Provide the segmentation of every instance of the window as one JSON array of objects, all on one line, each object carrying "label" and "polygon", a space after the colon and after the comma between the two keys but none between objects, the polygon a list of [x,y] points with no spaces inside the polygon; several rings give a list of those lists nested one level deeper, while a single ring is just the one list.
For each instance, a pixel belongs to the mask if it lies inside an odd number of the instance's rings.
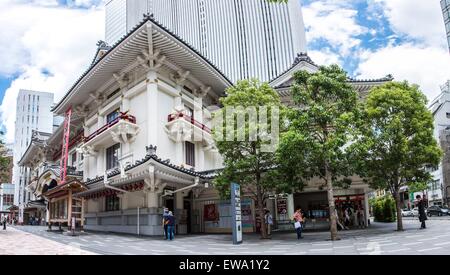
[{"label": "window", "polygon": [[119,156],[120,144],[116,144],[106,149],[106,169],[108,170],[119,167]]},{"label": "window", "polygon": [[71,157],[71,165],[72,167],[76,167],[77,155],[77,154],[78,153],[74,152]]},{"label": "window", "polygon": [[37,108],[37,113],[39,113],[39,105],[37,105],[36,110]]},{"label": "window", "polygon": [[186,160],[186,164],[190,166],[195,167],[195,145],[192,143],[186,141],[185,144],[185,150]]},{"label": "window", "polygon": [[105,211],[116,211],[120,210],[120,198],[115,195],[111,196],[107,196],[105,199]]},{"label": "window", "polygon": [[39,117],[36,117],[36,124],[38,124]]},{"label": "window", "polygon": [[450,118],[450,113],[447,112],[446,115],[447,118]]},{"label": "window", "polygon": [[119,116],[120,110],[118,109],[116,110],[111,113],[107,115],[107,122],[108,124],[112,122],[118,118]]}]

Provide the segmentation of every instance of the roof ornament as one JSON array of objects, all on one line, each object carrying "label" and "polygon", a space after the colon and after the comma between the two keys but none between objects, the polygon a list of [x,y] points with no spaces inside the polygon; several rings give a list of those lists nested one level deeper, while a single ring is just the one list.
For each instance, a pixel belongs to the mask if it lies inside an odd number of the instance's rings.
[{"label": "roof ornament", "polygon": [[316,65],[308,55],[306,52],[302,52],[298,54],[294,61],[293,66],[297,65],[298,64],[303,61],[304,61],[313,65]]},{"label": "roof ornament", "polygon": [[157,147],[158,146],[149,145],[151,146],[146,146],[146,149],[147,155],[151,156],[155,156],[156,155]]}]

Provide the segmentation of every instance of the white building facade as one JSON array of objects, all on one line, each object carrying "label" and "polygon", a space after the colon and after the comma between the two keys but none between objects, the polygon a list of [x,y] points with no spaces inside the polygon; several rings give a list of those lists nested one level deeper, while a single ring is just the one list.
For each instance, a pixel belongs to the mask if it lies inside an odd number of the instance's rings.
[{"label": "white building facade", "polygon": [[270,81],[291,66],[292,62],[297,54],[306,52],[306,40],[302,13],[299,1],[290,1],[286,4],[280,4],[270,3],[265,0],[125,0],[110,0],[106,6],[106,42],[111,45],[115,43],[143,19],[143,14],[153,14],[155,20],[195,49],[219,68],[234,82],[240,79],[247,79],[256,77],[264,81]]},{"label": "white building facade", "polygon": [[14,204],[19,207],[19,215],[18,219],[19,223],[23,223],[23,212],[26,202],[35,199],[33,195],[25,189],[29,182],[25,182],[30,178],[30,170],[24,167],[19,167],[18,162],[20,160],[30,144],[33,130],[50,133],[52,132],[53,124],[53,116],[51,109],[54,99],[53,93],[38,92],[36,91],[20,90],[17,100],[15,131],[15,141],[13,149],[14,154],[13,159],[14,164],[13,171],[13,183],[15,186]]},{"label": "white building facade", "polygon": [[[441,93],[430,104],[429,108],[433,115],[434,121],[434,136],[437,142],[442,146],[441,141],[441,137],[443,133],[446,129],[450,128],[450,81],[441,87]],[[444,176],[443,163],[441,162],[437,170],[432,171],[433,181],[429,184],[429,188],[426,194],[431,205],[442,205],[444,197],[444,189],[446,185]]]}]

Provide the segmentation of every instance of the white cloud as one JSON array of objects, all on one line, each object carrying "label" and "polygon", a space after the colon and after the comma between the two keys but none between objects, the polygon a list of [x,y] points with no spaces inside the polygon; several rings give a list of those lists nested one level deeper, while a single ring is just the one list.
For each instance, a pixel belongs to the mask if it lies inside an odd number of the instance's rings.
[{"label": "white cloud", "polygon": [[[31,89],[55,93],[55,100],[59,100],[67,91],[67,90],[89,65],[95,55],[96,42],[104,37],[104,15],[101,9],[72,9],[52,6],[50,0],[44,5],[32,5],[3,2],[0,6],[0,57],[0,74],[20,74],[6,91],[4,99],[0,107],[0,119],[6,128],[6,142],[12,142],[14,138],[16,99],[20,89]],[[49,71],[49,75],[45,74],[42,70]]]},{"label": "white cloud", "polygon": [[363,78],[378,78],[386,75],[390,73],[394,76],[397,81],[407,80],[411,83],[419,84],[422,90],[430,100],[439,94],[441,85],[450,77],[450,56],[445,48],[439,48],[427,46],[419,46],[411,44],[396,45],[392,45],[385,48],[379,49],[373,52],[367,51],[361,55],[362,60],[357,70],[358,77]]},{"label": "white cloud", "polygon": [[324,48],[319,51],[320,50],[314,50],[308,51],[308,54],[315,63],[319,65],[326,65],[337,64],[341,66],[343,65],[339,55],[333,52],[328,48]]},{"label": "white cloud", "polygon": [[421,40],[421,43],[431,46],[440,47],[445,46],[446,42],[445,28],[443,18],[442,12],[439,0],[375,0],[373,1],[369,1],[370,5],[377,5],[379,9],[383,11],[389,22],[392,29],[395,32],[404,34],[411,38]]},{"label": "white cloud", "polygon": [[307,6],[303,6],[304,19],[307,31],[307,40],[311,43],[317,40],[323,39],[330,43],[334,47],[338,48],[339,52],[342,56],[348,55],[351,49],[359,46],[362,41],[357,37],[369,31],[368,29],[358,24],[356,18],[358,11],[351,7],[352,2],[335,0],[333,1],[316,1]]}]

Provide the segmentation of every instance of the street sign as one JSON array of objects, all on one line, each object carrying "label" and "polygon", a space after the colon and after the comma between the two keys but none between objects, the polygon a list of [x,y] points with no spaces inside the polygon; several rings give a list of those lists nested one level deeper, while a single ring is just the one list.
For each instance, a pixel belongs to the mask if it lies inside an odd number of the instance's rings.
[{"label": "street sign", "polygon": [[240,185],[232,182],[231,187],[231,203],[232,221],[233,243],[233,244],[237,245],[242,243],[242,221],[241,202],[241,198]]}]

